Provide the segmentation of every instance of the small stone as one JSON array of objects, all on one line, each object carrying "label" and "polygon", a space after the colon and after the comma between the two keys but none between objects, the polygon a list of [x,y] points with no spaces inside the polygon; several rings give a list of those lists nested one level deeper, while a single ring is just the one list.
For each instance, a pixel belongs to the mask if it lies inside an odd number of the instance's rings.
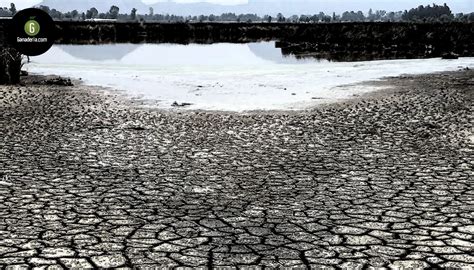
[{"label": "small stone", "polygon": [[167,243],[164,243],[160,245],[153,248],[154,251],[169,252],[178,252],[181,250],[187,248],[185,247],[176,245]]},{"label": "small stone", "polygon": [[315,249],[305,252],[305,256],[307,257],[322,258],[328,258],[335,257],[336,253],[337,252],[321,249]]},{"label": "small stone", "polygon": [[459,227],[458,230],[460,232],[470,234],[474,234],[474,225],[468,225],[470,226]]},{"label": "small stone", "polygon": [[394,256],[399,256],[405,253],[406,251],[402,249],[395,248],[387,246],[373,246],[371,247],[375,252]]},{"label": "small stone", "polygon": [[403,261],[396,261],[389,265],[390,269],[420,269],[427,268],[429,265],[425,262],[417,260],[405,260]]},{"label": "small stone", "polygon": [[363,229],[346,226],[339,226],[335,228],[334,227],[334,232],[338,233],[339,234],[354,234],[358,235],[362,234],[366,232],[367,231]]},{"label": "small stone", "polygon": [[342,269],[349,269],[356,270],[360,270],[364,268],[364,263],[350,262],[345,262],[347,263],[343,263],[341,266]]},{"label": "small stone", "polygon": [[426,261],[430,262],[428,263],[437,264],[442,263],[444,260],[440,258],[436,257],[430,257],[426,258]]},{"label": "small stone", "polygon": [[450,254],[461,253],[459,252],[461,251],[454,247],[447,246],[445,247],[432,247],[433,252],[443,254]]},{"label": "small stone", "polygon": [[115,254],[111,255],[105,255],[92,257],[92,261],[99,267],[104,268],[118,267],[124,265],[126,262],[126,260],[122,255],[118,254]]},{"label": "small stone", "polygon": [[448,239],[450,240],[446,240],[446,242],[448,245],[457,246],[473,248],[474,247],[474,243],[472,242],[456,239]]},{"label": "small stone", "polygon": [[60,270],[65,269],[60,265],[50,265],[45,269],[48,270]]},{"label": "small stone", "polygon": [[15,265],[9,265],[5,267],[5,270],[26,270],[32,268],[25,264],[17,264]]},{"label": "small stone", "polygon": [[439,266],[443,269],[472,269],[473,266],[472,263],[454,262],[447,262]]},{"label": "small stone", "polygon": [[32,258],[28,260],[29,262],[30,263],[34,265],[48,265],[55,264],[56,262],[55,260],[40,258]]},{"label": "small stone", "polygon": [[92,269],[93,267],[86,259],[82,258],[62,258],[64,259],[60,259],[63,264],[69,268],[74,269]]},{"label": "small stone", "polygon": [[44,250],[43,248],[41,255],[46,258],[57,258],[74,256],[75,253],[72,249],[68,248],[45,248]]},{"label": "small stone", "polygon": [[454,255],[441,255],[446,259],[452,261],[457,261],[469,263],[474,263],[474,257],[473,255],[465,254],[458,254]]},{"label": "small stone", "polygon": [[0,246],[0,255],[5,253],[9,253],[14,252],[18,250],[18,248],[10,247],[4,247]]},{"label": "small stone", "polygon": [[80,219],[78,223],[81,224],[85,224],[87,225],[92,224],[96,224],[101,222],[101,219],[97,218],[83,218],[81,219]]},{"label": "small stone", "polygon": [[350,235],[346,236],[346,243],[349,245],[366,245],[381,244],[382,242],[382,241],[374,237],[366,235],[362,236],[355,236]]}]

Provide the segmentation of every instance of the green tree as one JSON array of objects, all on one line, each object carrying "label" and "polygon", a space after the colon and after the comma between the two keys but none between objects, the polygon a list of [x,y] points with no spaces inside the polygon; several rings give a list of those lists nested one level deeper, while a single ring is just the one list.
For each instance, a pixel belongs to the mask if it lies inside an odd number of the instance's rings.
[{"label": "green tree", "polygon": [[280,22],[285,22],[286,20],[286,19],[283,15],[282,13],[278,13],[277,16],[277,21]]},{"label": "green tree", "polygon": [[375,16],[374,15],[373,10],[370,8],[369,10],[367,19],[370,21],[373,21]]},{"label": "green tree", "polygon": [[297,23],[299,20],[299,16],[297,15],[293,15],[289,18],[290,22]]},{"label": "green tree", "polygon": [[88,10],[87,10],[86,14],[86,18],[89,19],[93,19],[97,17],[99,12],[98,11],[95,7],[93,7]]},{"label": "green tree", "polygon": [[131,16],[131,20],[136,20],[137,10],[138,9],[134,8],[131,10],[130,18]]},{"label": "green tree", "polygon": [[114,4],[110,9],[108,13],[108,17],[111,19],[117,19],[119,12],[119,7],[115,6]]},{"label": "green tree", "polygon": [[310,18],[309,17],[305,15],[301,15],[298,20],[300,21],[298,22],[309,22],[310,20]]},{"label": "green tree", "polygon": [[411,9],[403,14],[402,19],[409,21],[427,21],[452,20],[454,16],[453,15],[449,7],[445,4],[441,6],[434,4],[431,6],[429,5],[425,6],[421,5],[416,8]]},{"label": "green tree", "polygon": [[17,11],[16,7],[14,3],[11,3],[10,6],[9,12],[10,11],[12,15],[14,15],[18,12]]},{"label": "green tree", "polygon": [[470,16],[467,16],[468,20],[468,21],[473,22],[474,22],[474,12],[473,12],[468,15]]},{"label": "green tree", "polygon": [[49,6],[46,6],[40,5],[39,8],[40,9],[46,12],[47,13],[51,12],[50,11],[50,10]]},{"label": "green tree", "polygon": [[64,14],[60,12],[53,8],[54,9],[51,9],[49,13],[52,18],[55,19],[62,19],[63,15]]},{"label": "green tree", "polygon": [[74,19],[78,18],[79,12],[77,10],[73,10],[71,13],[72,18]]}]

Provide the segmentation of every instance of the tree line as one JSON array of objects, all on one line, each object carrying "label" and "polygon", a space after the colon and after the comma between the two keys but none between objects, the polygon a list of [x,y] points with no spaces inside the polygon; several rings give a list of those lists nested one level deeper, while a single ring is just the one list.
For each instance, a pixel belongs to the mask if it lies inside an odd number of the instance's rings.
[{"label": "tree line", "polygon": [[[106,12],[99,12],[94,6],[83,13],[76,10],[63,13],[47,6],[41,6],[37,7],[47,12],[54,20],[77,21],[81,21],[99,19],[108,19],[120,21],[172,22],[274,22],[307,23],[334,22],[454,22],[474,22],[474,12],[466,14],[462,13],[453,14],[450,8],[446,4],[442,5],[433,4],[425,6],[421,5],[415,8],[409,10],[394,12],[388,12],[384,10],[379,10],[373,11],[371,8],[366,14],[361,11],[347,11],[340,14],[333,13],[329,14],[321,13],[309,15],[294,15],[287,17],[280,13],[273,17],[269,15],[259,16],[256,14],[246,14],[224,13],[219,15],[182,16],[166,14],[156,14],[151,6],[147,14],[138,14],[135,7],[128,13],[120,13],[119,7],[115,6],[111,6],[110,10]],[[17,11],[14,3],[11,3],[9,7],[0,8],[0,17],[12,17]]]}]

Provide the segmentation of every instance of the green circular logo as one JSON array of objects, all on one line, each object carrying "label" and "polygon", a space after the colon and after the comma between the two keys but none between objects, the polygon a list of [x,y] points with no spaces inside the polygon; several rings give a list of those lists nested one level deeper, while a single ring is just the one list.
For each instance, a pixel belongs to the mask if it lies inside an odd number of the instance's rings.
[{"label": "green circular logo", "polygon": [[27,35],[32,37],[37,35],[40,31],[40,26],[38,22],[34,20],[30,20],[28,21],[27,21],[24,27],[25,32]]}]

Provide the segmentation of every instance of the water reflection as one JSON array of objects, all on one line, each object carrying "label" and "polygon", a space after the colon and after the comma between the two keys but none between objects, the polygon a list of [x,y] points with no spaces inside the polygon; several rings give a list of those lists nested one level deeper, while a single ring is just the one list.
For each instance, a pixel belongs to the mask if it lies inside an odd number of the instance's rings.
[{"label": "water reflection", "polygon": [[351,62],[362,61],[385,60],[408,59],[423,59],[441,57],[443,52],[439,50],[434,50],[432,46],[423,44],[417,46],[404,44],[406,45],[387,46],[380,44],[367,44],[363,47],[357,46],[342,46],[339,44],[303,42],[290,42],[280,41],[275,44],[276,47],[281,49],[282,55],[290,55],[299,60],[310,59],[322,60],[322,59],[334,62]]},{"label": "water reflection", "polygon": [[116,60],[118,61],[134,51],[142,45],[128,44],[122,44],[118,46],[106,46],[102,45],[94,46],[80,46],[82,45],[74,46],[61,46],[60,48],[66,53],[71,56],[78,59],[95,61]]},{"label": "water reflection", "polygon": [[[150,60],[155,66],[161,63],[174,64],[188,64],[194,60],[199,61],[193,64],[212,64],[213,62],[233,64],[246,60],[245,64],[249,64],[252,58],[256,58],[278,64],[297,64],[318,61],[345,62],[405,59],[420,59],[440,57],[429,46],[421,48],[402,47],[398,46],[392,47],[374,46],[367,49],[342,48],[333,44],[322,44],[307,42],[300,43],[279,41],[259,42],[243,44],[217,43],[211,45],[199,44],[172,44],[168,43],[154,44],[113,44],[91,45],[59,45],[58,47],[68,55],[80,60],[101,61],[114,60],[120,62],[132,54],[136,57],[144,57],[139,60],[141,64]],[[246,52],[250,52],[252,56],[242,57]],[[237,58],[233,57],[238,54]]]},{"label": "water reflection", "polygon": [[262,59],[270,61],[274,63],[295,64],[310,61],[312,60],[309,58],[303,58],[298,56],[291,53],[285,53],[281,48],[277,47],[278,43],[274,42],[262,42],[258,43],[251,43],[247,44],[251,52],[256,56]]},{"label": "water reflection", "polygon": [[[140,57],[140,64],[150,61],[157,66],[164,63],[171,64],[190,64],[194,62],[196,64],[208,64],[217,61],[221,64],[227,62],[231,65],[245,60],[245,65],[254,62],[259,63],[256,59],[251,60],[250,54],[243,58],[242,57],[247,50],[260,60],[269,61],[273,63],[290,64],[295,64],[309,61],[309,59],[302,58],[289,54],[283,54],[282,49],[277,47],[275,42],[258,42],[260,43],[236,44],[215,44],[211,46],[207,45],[191,44],[187,45],[167,44],[116,44],[94,45],[62,45],[58,46],[62,51],[76,59],[90,61],[98,61],[98,62],[110,60],[120,62],[125,59],[130,58],[129,56]],[[238,55],[238,58],[233,58],[233,55]],[[153,52],[149,51],[152,47]]]}]

